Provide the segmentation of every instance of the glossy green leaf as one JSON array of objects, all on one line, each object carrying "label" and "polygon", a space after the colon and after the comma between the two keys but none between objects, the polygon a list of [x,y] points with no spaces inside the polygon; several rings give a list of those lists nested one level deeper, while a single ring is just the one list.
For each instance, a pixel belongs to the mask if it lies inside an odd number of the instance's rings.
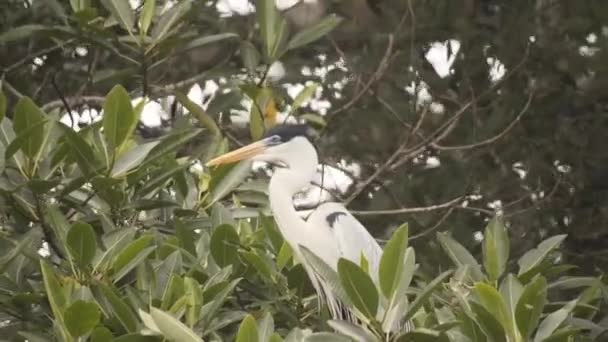
[{"label": "glossy green leaf", "polygon": [[221,131],[211,116],[200,106],[192,101],[184,94],[178,91],[175,96],[180,103],[198,120],[202,127],[206,128],[208,130],[214,135],[219,135]]},{"label": "glossy green leaf", "polygon": [[278,52],[282,43],[286,40],[287,34],[287,25],[285,20],[281,15],[275,5],[275,0],[256,0],[256,13],[261,35],[265,48],[265,57],[270,61],[274,61],[279,57]]},{"label": "glossy green leaf", "polygon": [[494,217],[487,226],[485,230],[483,245],[483,250],[484,266],[490,280],[493,281],[497,280],[505,270],[509,255],[509,239],[507,233],[506,228],[499,217]]},{"label": "glossy green leaf", "polygon": [[[6,147],[4,154],[4,158],[8,159],[14,156],[17,152],[21,150],[25,155],[32,159],[37,160],[39,150],[36,151],[37,147],[33,147],[32,143],[37,144],[39,139],[38,134],[44,134],[44,129],[47,123],[47,120],[42,120],[20,132],[16,138]],[[40,149],[42,146],[43,140],[40,140]],[[33,156],[29,154],[34,153]],[[34,148],[34,150],[30,149]]]},{"label": "glossy green leaf", "polygon": [[90,341],[93,342],[112,342],[114,337],[113,336],[111,332],[108,328],[102,326],[98,326],[92,331]]},{"label": "glossy green leaf", "polygon": [[525,286],[516,307],[516,313],[515,315],[518,328],[523,338],[529,339],[534,331],[539,321],[547,299],[547,286],[546,279],[541,276],[537,276]]},{"label": "glossy green leaf", "polygon": [[153,141],[136,146],[122,154],[120,156],[116,161],[113,168],[111,172],[111,176],[116,178],[123,176],[132,170],[138,167],[145,159],[153,148],[158,145],[161,141]]},{"label": "glossy green leaf", "polygon": [[378,340],[372,333],[361,326],[348,321],[340,320],[330,320],[326,323],[336,331],[344,335],[349,337],[357,342],[377,342]]},{"label": "glossy green leaf", "polygon": [[237,333],[236,342],[258,342],[259,340],[258,331],[255,318],[251,315],[247,315],[242,322]]},{"label": "glossy green leaf", "polygon": [[408,309],[403,318],[403,320],[408,320],[414,316],[423,305],[425,305],[430,297],[443,282],[452,274],[451,270],[443,272],[426,285],[411,304]]},{"label": "glossy green leaf", "polygon": [[304,103],[310,100],[315,93],[319,85],[320,84],[314,83],[307,86],[299,92],[297,96],[294,99],[291,105],[291,113],[295,113]]},{"label": "glossy green leaf", "polygon": [[0,122],[3,120],[6,114],[7,105],[7,101],[6,97],[2,91],[1,84],[0,82]]},{"label": "glossy green leaf", "polygon": [[577,304],[577,300],[572,300],[565,305],[561,308],[557,310],[546,316],[540,324],[538,328],[534,337],[534,342],[540,342],[551,336],[560,326],[566,319],[570,314]]},{"label": "glossy green leaf", "polygon": [[332,341],[341,342],[348,342],[352,340],[344,336],[342,336],[338,334],[327,332],[317,332],[306,336],[301,340],[304,342],[334,342]]},{"label": "glossy green leaf", "polygon": [[348,296],[356,308],[364,314],[367,318],[371,319],[375,318],[378,308],[379,299],[378,292],[373,282],[367,273],[354,263],[346,259],[341,258],[338,262],[338,272],[341,283]]},{"label": "glossy green leaf", "polygon": [[150,310],[150,314],[154,320],[155,323],[164,336],[170,340],[184,342],[202,342],[203,340],[189,328],[171,315],[159,309],[152,307]]},{"label": "glossy green leaf", "polygon": [[247,262],[249,264],[255,268],[257,272],[265,278],[265,279],[270,280],[272,276],[272,271],[270,266],[268,262],[263,258],[257,254],[253,252],[247,251],[241,251],[240,254]]},{"label": "glossy green leaf", "polygon": [[493,315],[493,316],[502,326],[505,331],[511,336],[514,334],[512,321],[507,306],[504,299],[498,291],[493,287],[484,283],[476,283],[474,288],[475,292],[479,298],[481,303],[486,310]]},{"label": "glossy green leaf", "polygon": [[287,46],[288,49],[295,49],[304,46],[313,42],[325,36],[337,27],[341,23],[343,19],[334,14],[332,14],[327,16],[314,25],[306,28],[300,31],[293,36],[290,40]]},{"label": "glossy green leaf", "polygon": [[69,146],[70,154],[76,161],[83,175],[89,178],[93,176],[98,169],[98,165],[96,161],[94,150],[86,140],[82,138],[80,134],[75,132],[70,128],[64,125],[60,125],[63,132],[66,144]]},{"label": "glossy green leaf", "polygon": [[473,256],[461,244],[457,242],[451,237],[446,233],[438,233],[437,237],[442,247],[445,252],[456,266],[460,267],[464,265],[468,265],[471,271],[472,280],[477,281],[482,280],[484,277],[479,264]]},{"label": "glossy green leaf", "polygon": [[24,39],[29,38],[33,35],[40,32],[48,31],[52,28],[45,25],[33,24],[28,24],[30,25],[25,25],[14,27],[0,34],[0,44],[4,44]]},{"label": "glossy green leaf", "polygon": [[230,225],[224,224],[215,228],[215,229],[211,238],[210,246],[211,254],[216,262],[221,268],[229,265],[235,265],[238,261],[237,249],[240,242],[239,237],[235,229]]},{"label": "glossy green leaf", "polygon": [[257,322],[259,337],[259,341],[268,341],[271,337],[274,332],[275,329],[274,320],[270,312],[266,312],[262,318],[262,319]]},{"label": "glossy green leaf", "polygon": [[568,235],[557,235],[544,240],[535,248],[527,251],[518,261],[519,269],[518,276],[522,276],[527,273],[531,272],[536,268],[540,266],[542,262],[546,259],[548,255],[560,245],[567,236]]},{"label": "glossy green leaf", "polygon": [[151,35],[153,39],[155,44],[160,42],[167,37],[169,32],[175,27],[183,16],[190,10],[192,1],[190,0],[181,1],[174,6],[167,10],[160,18],[153,29]]},{"label": "glossy green leaf", "polygon": [[97,287],[103,295],[104,300],[108,302],[110,310],[112,311],[115,317],[128,332],[133,332],[137,331],[137,319],[131,307],[122,299],[119,296],[116,289],[110,286],[104,284],[98,283]]},{"label": "glossy green leaf", "polygon": [[292,258],[293,254],[293,252],[290,246],[287,242],[283,241],[283,242],[276,259],[276,264],[277,268],[279,271],[283,269]]},{"label": "glossy green leaf", "polygon": [[144,36],[146,35],[154,17],[156,8],[156,0],[145,0],[143,8],[139,20],[139,26],[141,35]]},{"label": "glossy green leaf", "polygon": [[115,274],[119,274],[140,254],[146,254],[142,253],[149,245],[153,239],[153,235],[144,235],[132,242],[125,248],[117,254],[112,263],[112,268]]},{"label": "glossy green leaf", "polygon": [[250,73],[255,72],[260,62],[260,55],[258,51],[254,45],[249,41],[243,40],[240,45],[240,49],[239,50],[243,65],[247,68]]},{"label": "glossy green leaf", "polygon": [[391,238],[384,248],[379,267],[379,281],[382,292],[387,299],[391,298],[398,285],[401,280],[401,276],[403,272],[404,262],[404,258],[408,242],[408,229],[407,225],[403,225],[396,230]]},{"label": "glossy green leaf", "polygon": [[127,31],[131,33],[134,26],[135,19],[134,18],[134,12],[131,7],[128,1],[118,0],[101,0],[102,3],[111,14],[116,21]]},{"label": "glossy green leaf", "polygon": [[239,38],[239,35],[234,33],[221,33],[217,34],[209,35],[194,39],[190,41],[181,48],[179,49],[179,53],[183,53],[191,50],[200,48],[207,45],[222,41],[229,39]]},{"label": "glossy green leaf", "polygon": [[[107,94],[103,109],[103,130],[104,136],[109,145],[115,151],[120,148],[131,136],[137,125],[138,118],[134,110],[127,92],[121,85],[117,85]],[[113,0],[116,1],[123,1],[121,0]]]},{"label": "glossy green leaf", "polygon": [[45,134],[45,125],[42,123],[46,120],[45,115],[31,99],[27,97],[22,97],[15,107],[15,111],[13,119],[13,126],[17,136],[27,135],[26,141],[21,145],[21,149],[25,155],[32,159],[36,158],[43,146]]},{"label": "glossy green leaf", "polygon": [[214,176],[214,181],[210,184],[208,206],[213,204],[222,199],[229,194],[240,185],[251,172],[251,168],[252,162],[249,160],[245,160],[233,165],[223,167],[228,171],[220,173],[222,175]]},{"label": "glossy green leaf", "polygon": [[524,288],[517,278],[512,274],[508,274],[504,279],[500,287],[499,291],[505,302],[509,316],[509,323],[511,326],[511,330],[515,335],[519,337],[519,331],[516,320],[517,311],[516,309],[520,298],[523,292]]},{"label": "glossy green leaf", "polygon": [[97,245],[95,230],[88,224],[84,222],[75,222],[67,233],[66,241],[70,255],[77,264],[82,267],[89,265],[95,256]]},{"label": "glossy green leaf", "polygon": [[68,330],[73,337],[79,337],[91,332],[100,321],[100,312],[98,307],[95,303],[77,300],[67,308],[64,314],[64,318],[65,324]]}]

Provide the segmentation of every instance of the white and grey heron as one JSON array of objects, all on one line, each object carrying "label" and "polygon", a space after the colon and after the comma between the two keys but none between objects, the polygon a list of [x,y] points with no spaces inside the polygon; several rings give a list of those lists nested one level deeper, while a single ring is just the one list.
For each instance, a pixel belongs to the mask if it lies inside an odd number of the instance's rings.
[{"label": "white and grey heron", "polygon": [[293,196],[310,185],[318,167],[318,156],[312,141],[314,130],[308,125],[278,125],[269,130],[262,139],[208,161],[206,165],[211,166],[235,162],[246,159],[268,162],[282,166],[276,169],[270,180],[269,187],[270,206],[281,233],[294,251],[294,257],[303,264],[320,298],[326,300],[332,316],[342,317],[341,305],[327,284],[304,262],[302,253],[298,246],[305,246],[336,271],[339,258],[344,258],[360,265],[362,254],[366,258],[372,279],[377,283],[378,271],[382,250],[377,242],[360,222],[341,203],[324,203],[317,207],[306,220],[299,215],[293,204]]}]

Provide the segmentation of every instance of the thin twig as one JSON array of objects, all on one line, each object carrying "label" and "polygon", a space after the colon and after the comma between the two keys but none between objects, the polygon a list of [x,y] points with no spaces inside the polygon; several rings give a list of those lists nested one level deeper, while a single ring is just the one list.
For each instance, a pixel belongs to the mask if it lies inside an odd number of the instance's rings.
[{"label": "thin twig", "polygon": [[409,242],[423,237],[437,230],[445,221],[452,213],[452,212],[458,207],[452,206],[433,226],[417,234],[413,235],[408,238]]},{"label": "thin twig", "polygon": [[438,210],[448,208],[462,201],[465,196],[460,196],[451,200],[440,204],[428,206],[420,207],[415,207],[395,209],[381,210],[357,211],[350,211],[353,215],[362,216],[392,215],[414,213],[426,212]]},{"label": "thin twig", "polygon": [[505,136],[513,129],[523,116],[528,110],[532,101],[533,97],[533,92],[531,92],[528,97],[528,99],[523,107],[514,120],[507,125],[503,131],[496,135],[487,139],[474,143],[464,145],[450,146],[445,146],[437,144],[436,143],[434,147],[439,150],[449,151],[450,150],[457,150],[470,149],[482,147],[493,143],[499,140]]},{"label": "thin twig", "polygon": [[382,76],[387,68],[389,63],[389,60],[392,54],[394,42],[394,35],[389,33],[387,47],[385,53],[378,66],[375,72],[365,84],[363,88],[357,93],[345,104],[330,113],[328,116],[329,117],[328,122],[337,114],[350,108],[359,101],[360,98],[364,95],[374,82],[378,81]]},{"label": "thin twig", "polygon": [[[86,104],[103,105],[105,98],[101,96],[82,96],[78,97],[71,97],[64,99],[72,106],[78,106],[82,104]],[[58,107],[64,106],[63,100],[59,99],[47,103],[42,106],[42,110],[47,112]]]},{"label": "thin twig", "polygon": [[73,128],[75,127],[75,121],[73,115],[72,110],[69,104],[62,93],[57,84],[55,78],[57,74],[57,72],[55,72],[51,77],[51,83],[62,103],[64,107],[64,108],[67,112],[70,119],[71,125],[70,127]]}]

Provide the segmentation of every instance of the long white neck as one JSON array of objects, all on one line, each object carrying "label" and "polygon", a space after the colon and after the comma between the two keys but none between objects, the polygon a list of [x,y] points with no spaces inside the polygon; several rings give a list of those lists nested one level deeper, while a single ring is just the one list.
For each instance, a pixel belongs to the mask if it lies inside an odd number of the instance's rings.
[{"label": "long white neck", "polygon": [[293,204],[293,196],[308,186],[315,175],[318,163],[318,159],[317,154],[313,146],[307,140],[301,141],[294,141],[292,147],[290,154],[285,154],[281,156],[282,161],[287,164],[287,168],[281,169],[277,169],[270,180],[269,189],[270,205],[274,216],[285,238],[293,242],[299,241],[299,233],[305,233],[300,230],[306,230],[306,223],[298,214]]}]

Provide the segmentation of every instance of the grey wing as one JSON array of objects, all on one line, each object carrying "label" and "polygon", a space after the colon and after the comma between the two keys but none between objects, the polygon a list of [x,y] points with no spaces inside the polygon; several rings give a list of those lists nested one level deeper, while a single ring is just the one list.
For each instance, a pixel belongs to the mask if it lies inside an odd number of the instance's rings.
[{"label": "grey wing", "polygon": [[308,219],[309,224],[319,225],[323,225],[332,231],[338,245],[340,256],[354,262],[359,265],[361,260],[361,253],[367,259],[372,277],[377,281],[379,264],[382,253],[382,249],[378,243],[362,224],[340,203],[324,203],[315,210]]}]

